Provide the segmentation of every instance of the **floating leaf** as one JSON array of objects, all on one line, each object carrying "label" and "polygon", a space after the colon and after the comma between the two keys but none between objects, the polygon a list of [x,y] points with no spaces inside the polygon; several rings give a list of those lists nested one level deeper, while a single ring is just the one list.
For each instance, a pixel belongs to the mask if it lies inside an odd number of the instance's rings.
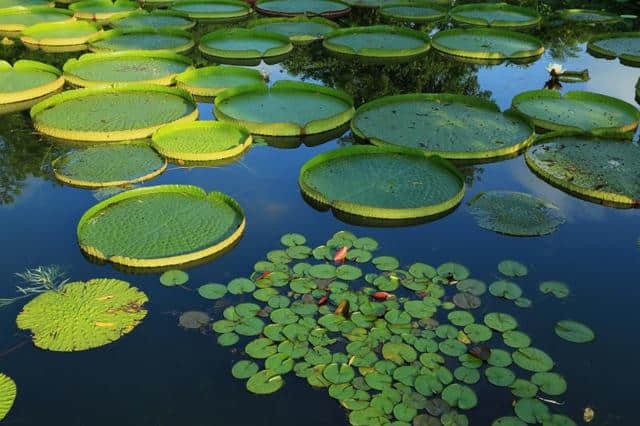
[{"label": "floating leaf", "polygon": [[587,326],[579,322],[568,320],[562,320],[557,322],[554,328],[555,333],[564,340],[575,343],[587,343],[592,341],[596,338],[594,332]]},{"label": "floating leaf", "polygon": [[439,266],[437,270],[438,275],[444,278],[452,279],[457,281],[461,281],[467,279],[470,274],[469,270],[463,265],[451,262],[447,262]]},{"label": "floating leaf", "polygon": [[510,277],[520,277],[528,275],[528,270],[526,266],[518,261],[510,260],[504,260],[498,264],[498,270],[504,275]]},{"label": "floating leaf", "polygon": [[245,352],[253,358],[260,359],[264,359],[276,353],[277,349],[273,341],[269,339],[265,338],[258,338],[248,343],[245,347]]},{"label": "floating leaf", "polygon": [[554,367],[554,363],[550,356],[541,350],[533,347],[527,347],[525,348],[521,348],[514,352],[512,355],[513,360],[517,365],[526,370],[534,372],[545,372],[550,370]]},{"label": "floating leaf", "polygon": [[503,332],[515,329],[518,325],[518,324],[515,318],[508,314],[502,313],[493,312],[485,315],[484,320],[485,324],[489,327],[499,332]]},{"label": "floating leaf", "polygon": [[531,378],[531,382],[538,386],[540,390],[548,395],[556,396],[562,394],[566,391],[567,385],[566,381],[563,377],[556,373],[550,372],[542,372],[533,374]]},{"label": "floating leaf", "polygon": [[278,374],[285,374],[292,370],[294,365],[294,360],[286,354],[282,353],[277,353],[270,356],[265,360],[265,368],[273,371]]},{"label": "floating leaf", "polygon": [[247,382],[246,389],[253,393],[260,394],[269,394],[277,391],[284,385],[284,381],[280,375],[273,371],[268,369],[265,369],[253,375]]},{"label": "floating leaf", "polygon": [[396,258],[389,256],[381,256],[373,258],[372,262],[376,267],[378,269],[382,271],[393,271],[399,267],[399,262]]},{"label": "floating leaf", "polygon": [[523,398],[516,403],[514,409],[516,414],[519,418],[527,423],[541,423],[549,421],[551,417],[551,414],[547,405],[537,399],[531,398]]},{"label": "floating leaf", "polygon": [[492,283],[489,287],[489,292],[496,297],[500,297],[505,298],[510,300],[514,300],[518,298],[522,295],[522,291],[520,287],[516,284],[509,281],[502,280]]},{"label": "floating leaf", "polygon": [[283,235],[280,240],[280,241],[283,245],[288,247],[299,246],[303,245],[306,243],[306,239],[303,235],[295,233],[290,233]]},{"label": "floating leaf", "polygon": [[236,278],[229,282],[227,286],[228,291],[232,294],[239,295],[237,294],[249,293],[254,291],[256,287],[254,282],[246,278]]},{"label": "floating leaf", "polygon": [[529,381],[522,379],[516,379],[510,386],[512,394],[519,397],[524,398],[531,398],[535,397],[538,391],[538,387],[534,384]]},{"label": "floating leaf", "polygon": [[440,351],[445,354],[453,357],[457,357],[467,352],[467,346],[457,340],[452,339],[448,339],[441,342],[440,341],[439,348]]},{"label": "floating leaf", "polygon": [[198,293],[204,298],[214,300],[222,298],[227,292],[227,287],[221,284],[211,283],[203,285],[198,288]]},{"label": "floating leaf", "polygon": [[233,376],[238,379],[246,379],[256,374],[259,370],[259,366],[255,362],[246,360],[237,361],[233,366],[231,371]]},{"label": "floating leaf", "polygon": [[514,383],[516,378],[515,373],[508,369],[501,367],[488,367],[485,371],[485,375],[490,383],[496,386],[501,386],[505,387],[509,386]]},{"label": "floating leaf", "polygon": [[478,401],[475,392],[467,386],[455,383],[447,386],[442,392],[442,399],[444,400],[452,406],[465,410],[470,409],[476,406]]},{"label": "floating leaf", "polygon": [[504,343],[508,346],[514,348],[521,348],[530,346],[531,342],[530,337],[526,334],[522,332],[515,330],[511,330],[503,333],[502,335]]},{"label": "floating leaf", "polygon": [[486,291],[486,285],[484,282],[474,279],[467,279],[460,281],[457,285],[457,289],[462,292],[466,292],[475,296],[479,296],[483,295]]},{"label": "floating leaf", "polygon": [[217,339],[217,343],[222,346],[229,346],[233,345],[238,342],[239,338],[239,336],[235,333],[230,332],[232,333],[225,333],[220,335]]},{"label": "floating leaf", "polygon": [[182,285],[186,283],[189,279],[189,275],[185,272],[178,270],[170,270],[163,273],[160,277],[160,283],[165,286],[173,286]]},{"label": "floating leaf", "polygon": [[411,363],[417,359],[417,354],[415,350],[410,346],[406,344],[402,343],[393,343],[389,342],[384,344],[382,348],[382,354],[385,359],[393,361],[397,364],[401,365],[407,362]]},{"label": "floating leaf", "polygon": [[470,338],[472,342],[477,343],[484,342],[490,340],[492,336],[492,332],[489,328],[481,324],[477,324],[469,324],[465,326],[464,331],[469,338]]},{"label": "floating leaf", "polygon": [[568,286],[565,283],[557,281],[544,281],[539,286],[539,290],[543,293],[547,294],[551,294],[557,298],[563,298],[567,297],[570,293]]},{"label": "floating leaf", "polygon": [[0,374],[0,420],[4,419],[12,407],[16,396],[17,390],[15,382],[9,377],[1,373]]},{"label": "floating leaf", "polygon": [[386,374],[378,372],[371,372],[365,376],[365,380],[368,386],[369,386],[373,389],[379,390],[383,390],[390,386],[392,382],[392,377]]},{"label": "floating leaf", "polygon": [[528,308],[532,306],[532,302],[530,299],[522,297],[520,297],[516,299],[515,298],[514,303],[515,305],[521,308]]},{"label": "floating leaf", "polygon": [[525,426],[527,425],[523,421],[516,417],[510,416],[507,416],[499,418],[492,422],[491,426]]},{"label": "floating leaf", "polygon": [[355,375],[353,368],[347,364],[343,364],[331,363],[326,366],[323,371],[324,377],[330,382],[334,384],[341,384],[348,383],[352,381]]},{"label": "floating leaf", "polygon": [[475,309],[481,306],[481,302],[480,298],[472,294],[464,292],[462,292],[454,295],[452,300],[455,305],[460,308],[465,309]]},{"label": "floating leaf", "polygon": [[354,266],[350,265],[343,265],[336,268],[336,277],[342,280],[351,281],[356,280],[362,276],[362,271],[358,268]]},{"label": "floating leaf", "polygon": [[308,269],[307,273],[312,277],[320,279],[331,279],[336,277],[336,269],[333,265],[324,264],[320,265],[315,265]]},{"label": "floating leaf", "polygon": [[488,364],[493,366],[500,367],[506,367],[512,364],[511,355],[506,351],[501,349],[491,348],[490,351],[490,355],[487,361]]},{"label": "floating leaf", "polygon": [[454,311],[449,313],[447,317],[452,324],[462,327],[473,323],[474,319],[473,315],[466,311]]},{"label": "floating leaf", "polygon": [[477,383],[480,379],[480,374],[477,369],[462,366],[455,369],[454,372],[454,377],[458,380],[464,383],[468,384],[472,384]]}]

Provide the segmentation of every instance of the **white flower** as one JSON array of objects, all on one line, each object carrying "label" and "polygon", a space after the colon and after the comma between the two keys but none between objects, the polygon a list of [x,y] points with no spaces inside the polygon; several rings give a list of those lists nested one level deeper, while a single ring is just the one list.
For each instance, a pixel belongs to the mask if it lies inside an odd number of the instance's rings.
[{"label": "white flower", "polygon": [[564,70],[561,64],[553,63],[551,64],[549,64],[546,69],[550,73],[558,75],[562,74],[564,71]]}]

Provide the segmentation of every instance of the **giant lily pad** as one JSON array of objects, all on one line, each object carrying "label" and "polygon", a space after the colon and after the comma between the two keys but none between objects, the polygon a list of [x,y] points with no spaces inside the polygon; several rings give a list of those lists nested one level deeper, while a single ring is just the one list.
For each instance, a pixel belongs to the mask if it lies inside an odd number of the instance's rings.
[{"label": "giant lily pad", "polygon": [[525,193],[506,191],[479,192],[468,202],[469,210],[476,220],[480,227],[507,235],[522,236],[537,236],[549,234],[555,231],[557,227],[565,222],[565,218],[553,204]]},{"label": "giant lily pad", "polygon": [[532,120],[535,125],[546,130],[593,130],[602,129],[624,131],[631,131],[635,129],[640,121],[640,113],[636,107],[619,99],[596,93],[580,91],[568,92],[564,94],[551,90],[533,90],[516,95],[512,101],[512,108]]},{"label": "giant lily pad", "polygon": [[65,183],[77,186],[95,188],[128,184],[148,180],[162,173],[166,168],[166,161],[145,143],[128,143],[103,146],[98,146],[70,152],[58,158],[52,163],[53,171],[57,179]]},{"label": "giant lily pad", "polygon": [[74,11],[74,17],[79,19],[90,20],[96,22],[108,20],[109,18],[118,13],[129,12],[136,10],[138,6],[137,2],[126,0],[82,0],[84,1],[74,2],[69,5],[69,10]]},{"label": "giant lily pad", "polygon": [[621,20],[620,16],[615,14],[604,11],[583,9],[562,9],[555,11],[562,19],[574,22],[588,24],[607,24],[619,22]]},{"label": "giant lily pad", "polygon": [[328,0],[298,0],[294,1],[286,0],[258,0],[255,5],[256,11],[262,14],[272,16],[294,16],[309,15],[309,14],[331,18],[343,16],[349,13],[350,9],[348,5],[340,1]]},{"label": "giant lily pad", "polygon": [[318,155],[307,162],[301,169],[299,182],[304,194],[322,205],[330,207],[337,211],[364,217],[383,219],[409,219],[422,218],[446,212],[458,204],[464,193],[464,184],[457,170],[444,160],[421,153],[404,151],[392,148],[353,146]]},{"label": "giant lily pad", "polygon": [[231,66],[211,66],[187,71],[183,73],[176,78],[177,86],[191,93],[196,96],[207,97],[214,97],[226,89],[239,86],[255,84],[264,82],[265,77],[260,71],[248,68]]},{"label": "giant lily pad", "polygon": [[544,51],[544,47],[541,41],[533,36],[503,29],[481,28],[471,29],[452,29],[439,32],[432,37],[432,46],[440,52],[459,57],[484,61],[502,61],[507,59],[518,60],[529,60],[540,56]]},{"label": "giant lily pad", "polygon": [[590,40],[587,46],[587,50],[594,55],[612,59],[618,57],[622,63],[634,66],[640,66],[640,32],[623,32],[621,33],[612,33],[597,35]]},{"label": "giant lily pad", "polygon": [[86,54],[77,59],[72,58],[66,62],[63,68],[65,79],[74,86],[88,87],[108,85],[122,85],[134,83],[158,84],[168,86],[173,84],[176,76],[191,67],[192,62],[190,58],[180,55],[168,52],[138,51],[115,52],[92,54]]},{"label": "giant lily pad", "polygon": [[342,55],[366,58],[388,59],[408,59],[425,54],[430,49],[430,39],[427,34],[414,30],[398,27],[379,25],[381,26],[356,27],[346,28],[337,30],[324,37],[323,46],[331,52]]},{"label": "giant lily pad", "polygon": [[177,12],[187,17],[198,20],[206,20],[209,24],[210,22],[219,23],[229,23],[245,19],[250,15],[251,11],[250,5],[243,1],[233,0],[187,0],[172,3],[170,10]]},{"label": "giant lily pad", "polygon": [[469,96],[450,94],[410,94],[383,97],[365,104],[358,108],[350,126],[355,135],[375,145],[384,146],[390,145],[421,149],[429,153],[452,159],[489,159],[513,154],[527,147],[533,140],[534,131],[531,125],[512,114],[502,113],[495,103]]},{"label": "giant lily pad", "polygon": [[126,282],[114,279],[94,279],[86,282],[75,282],[67,284],[57,291],[50,290],[39,295],[25,305],[16,320],[18,328],[32,331],[34,345],[43,349],[66,352],[86,350],[111,343],[133,330],[146,315],[147,311],[141,307],[148,300],[146,295]]},{"label": "giant lily pad", "polygon": [[188,31],[169,28],[162,28],[158,29],[145,27],[140,28],[122,28],[106,31],[93,37],[90,41],[89,48],[95,52],[107,52],[127,50],[166,50],[178,53],[190,50],[194,45],[191,35]]},{"label": "giant lily pad", "polygon": [[393,21],[402,22],[424,23],[436,21],[447,17],[447,7],[430,1],[393,1],[390,3],[385,2],[381,6],[380,11],[380,15]]},{"label": "giant lily pad", "polygon": [[271,18],[259,19],[251,23],[251,28],[261,31],[268,31],[277,33],[287,37],[293,44],[306,44],[323,38],[331,32],[339,28],[339,25],[329,20],[318,17],[309,18],[304,16],[289,18]]},{"label": "giant lily pad", "polygon": [[17,60],[12,67],[8,62],[0,60],[0,112],[8,112],[29,107],[29,104],[23,106],[22,104],[27,101],[35,101],[60,89],[64,84],[64,79],[61,75],[60,71],[54,67],[41,62],[26,60]]},{"label": "giant lily pad", "polygon": [[275,136],[297,136],[321,133],[340,127],[349,121],[354,114],[353,101],[350,96],[341,91],[313,84],[280,80],[269,88],[264,84],[256,84],[229,89],[216,97],[215,104],[215,115],[220,120],[237,122],[255,134]]},{"label": "giant lily pad", "polygon": [[51,97],[35,105],[31,110],[31,116],[35,129],[54,138],[84,141],[114,141],[145,138],[149,136],[163,124],[193,121],[198,117],[198,110],[190,95],[182,90],[154,85],[129,85],[121,88],[94,88],[71,90]]},{"label": "giant lily pad", "polygon": [[4,419],[10,410],[14,402],[16,396],[17,390],[15,382],[9,377],[1,373],[0,374],[0,420]]},{"label": "giant lily pad", "polygon": [[204,35],[201,39],[198,47],[200,51],[212,57],[222,59],[239,59],[252,60],[264,58],[264,59],[280,57],[289,53],[294,48],[287,37],[276,33],[251,29],[234,28],[219,30]]},{"label": "giant lily pad", "polygon": [[534,26],[541,22],[541,16],[535,9],[511,5],[504,3],[475,3],[473,4],[465,4],[456,6],[449,11],[451,18],[458,23],[479,26],[486,26],[502,28],[520,28]]},{"label": "giant lily pad", "polygon": [[256,394],[268,394],[276,392],[284,385],[284,381],[280,375],[274,371],[269,369],[265,369],[253,375],[247,382],[246,386],[249,391]]},{"label": "giant lily pad", "polygon": [[85,44],[100,31],[100,27],[94,23],[83,21],[74,21],[64,22],[52,22],[40,23],[27,27],[22,33],[20,40],[27,46],[35,48],[67,50],[65,48],[74,49],[76,45],[81,50],[85,49]]},{"label": "giant lily pad", "polygon": [[68,22],[72,20],[73,12],[63,9],[47,7],[34,7],[30,8],[20,7],[13,7],[4,9],[0,8],[0,34],[12,37],[19,37],[21,32],[28,27],[39,23]]},{"label": "giant lily pad", "polygon": [[109,25],[115,28],[132,28],[149,27],[159,29],[166,28],[182,30],[186,30],[192,28],[196,23],[184,17],[182,14],[166,10],[157,9],[150,12],[142,10],[133,12],[116,14],[109,19]]},{"label": "giant lily pad", "polygon": [[207,193],[198,187],[185,185],[163,185],[136,189],[119,194],[92,207],[80,219],[77,230],[79,243],[82,250],[93,257],[119,264],[135,267],[155,267],[181,264],[215,254],[229,247],[241,236],[245,226],[244,214],[236,201],[224,194],[217,192]]},{"label": "giant lily pad", "polygon": [[592,341],[596,338],[594,333],[588,326],[576,321],[566,320],[562,320],[557,322],[554,328],[555,333],[564,340],[575,343],[587,343]]},{"label": "giant lily pad", "polygon": [[598,202],[605,202],[621,206],[638,206],[640,202],[640,184],[637,180],[635,172],[640,165],[640,150],[637,145],[623,140],[594,138],[588,135],[568,132],[560,135],[549,134],[542,137],[526,154],[525,159],[530,168],[544,179],[554,185],[588,199]]},{"label": "giant lily pad", "polygon": [[194,122],[173,124],[161,127],[153,134],[152,145],[159,153],[168,158],[187,161],[211,161],[234,157],[243,153],[252,144],[252,138],[247,130],[231,122],[205,121],[198,121]]}]

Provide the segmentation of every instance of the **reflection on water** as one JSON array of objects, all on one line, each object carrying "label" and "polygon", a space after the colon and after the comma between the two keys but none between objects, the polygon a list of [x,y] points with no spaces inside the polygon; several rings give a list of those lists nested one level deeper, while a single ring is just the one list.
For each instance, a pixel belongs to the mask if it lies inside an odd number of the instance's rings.
[{"label": "reflection on water", "polygon": [[[398,256],[405,265],[419,260],[435,265],[448,261],[458,261],[469,267],[475,276],[489,283],[497,278],[496,263],[510,257],[529,265],[530,275],[519,284],[534,304],[531,310],[514,310],[537,345],[552,354],[569,387],[564,407],[554,407],[578,420],[587,404],[596,409],[595,425],[631,425],[636,423],[634,400],[640,369],[636,359],[640,346],[633,327],[640,319],[637,307],[640,289],[635,283],[640,252],[635,245],[640,233],[638,210],[615,210],[572,197],[540,180],[527,169],[522,156],[494,163],[460,166],[469,190],[459,208],[437,221],[408,227],[382,228],[346,224],[331,214],[316,211],[301,197],[297,184],[299,168],[312,156],[353,142],[349,133],[317,145],[311,143],[286,150],[259,143],[237,162],[211,167],[174,166],[148,184],[191,184],[227,193],[239,201],[247,217],[247,232],[234,248],[224,256],[189,269],[191,288],[210,282],[226,283],[234,277],[250,275],[254,263],[275,247],[282,233],[302,232],[312,244],[319,244],[341,228],[376,238],[384,249]],[[185,332],[170,313],[197,310],[212,312],[212,304],[193,291],[159,286],[158,275],[137,275],[88,262],[77,247],[75,229],[79,217],[97,202],[90,191],[59,185],[53,179],[48,166],[62,148],[41,140],[31,129],[28,114],[19,113],[0,116],[0,225],[2,290],[12,290],[17,282],[12,273],[40,265],[59,264],[76,280],[107,276],[127,280],[150,295],[149,315],[136,330],[112,345],[79,354],[61,354],[36,350],[14,326],[19,304],[0,310],[0,369],[18,382],[18,398],[6,424],[103,425],[296,425],[345,424],[344,410],[323,390],[315,391],[297,377],[287,376],[287,386],[278,394],[259,398],[246,392],[243,382],[231,378],[229,369],[239,356],[217,345],[214,336]],[[535,64],[483,66],[463,63],[431,52],[425,57],[407,64],[370,65],[326,56],[318,45],[299,47],[281,64],[256,67],[270,74],[270,82],[291,78],[342,88],[353,95],[358,105],[380,96],[414,92],[450,92],[490,98],[505,110],[517,93],[542,87],[548,78],[547,64],[558,61],[568,70],[589,69],[590,81],[564,84],[560,91],[589,90],[614,96],[632,103],[640,69],[621,65],[618,60],[599,60],[584,52],[588,36],[607,27],[550,24],[533,33],[543,39],[548,51]],[[567,224],[551,236],[528,239],[511,238],[479,229],[464,203],[480,191],[501,190],[523,191],[549,199],[570,219]],[[510,392],[485,385],[477,388],[481,404],[468,413],[474,425],[487,425],[500,413],[512,412]],[[597,332],[597,340],[588,346],[572,345],[553,337],[553,322],[564,317],[586,322]],[[18,58],[38,59],[60,67],[74,54],[49,54],[27,50],[18,45],[0,47],[0,57],[12,62]],[[537,284],[544,279],[558,279],[569,283],[573,295],[563,301],[551,301],[537,293]],[[341,21],[352,24],[377,24],[379,17],[367,9]],[[495,310],[510,310],[499,299],[483,308],[479,315]],[[200,104],[201,120],[213,119],[212,104]],[[210,64],[199,52],[192,52],[197,65]],[[201,34],[219,26],[197,26],[196,33]],[[620,12],[627,6],[615,3]]]}]

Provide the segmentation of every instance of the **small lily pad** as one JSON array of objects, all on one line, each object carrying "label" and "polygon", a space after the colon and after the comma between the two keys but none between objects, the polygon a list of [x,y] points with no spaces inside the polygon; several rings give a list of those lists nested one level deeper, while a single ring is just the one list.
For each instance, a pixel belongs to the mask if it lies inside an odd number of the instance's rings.
[{"label": "small lily pad", "polygon": [[253,375],[247,382],[246,386],[249,391],[256,394],[269,394],[277,391],[284,385],[284,381],[279,374],[269,369],[265,369]]},{"label": "small lily pad", "polygon": [[517,328],[518,324],[515,318],[508,314],[502,313],[493,312],[485,315],[484,320],[485,324],[489,327],[497,331],[502,332],[508,331]]},{"label": "small lily pad", "polygon": [[447,262],[439,266],[437,270],[438,275],[444,278],[452,278],[453,280],[460,281],[464,280],[468,278],[470,274],[469,270],[463,265],[451,262]]},{"label": "small lily pad", "polygon": [[555,333],[564,340],[575,343],[587,343],[592,341],[596,338],[594,333],[588,326],[576,321],[566,320],[562,320],[557,322],[554,328]]},{"label": "small lily pad", "polygon": [[470,324],[474,323],[474,319],[473,315],[466,311],[451,311],[447,317],[452,324],[462,327]]},{"label": "small lily pad", "polygon": [[230,332],[232,333],[225,333],[218,336],[217,343],[222,346],[229,346],[233,345],[238,342],[239,338],[239,337],[236,333]]},{"label": "small lily pad", "polygon": [[233,376],[238,379],[246,379],[252,376],[258,372],[259,368],[258,364],[252,361],[246,360],[237,361],[233,366],[231,371]]},{"label": "small lily pad", "polygon": [[248,343],[245,347],[245,352],[253,358],[260,359],[264,359],[276,353],[277,349],[272,340],[265,338],[258,338]]},{"label": "small lily pad", "polygon": [[277,353],[272,355],[265,360],[265,368],[273,371],[278,374],[285,374],[289,372],[293,369],[294,365],[294,360],[286,354],[282,353]]},{"label": "small lily pad", "polygon": [[489,286],[489,292],[493,295],[497,297],[501,297],[510,300],[515,300],[522,296],[522,291],[520,287],[516,284],[512,282],[504,280],[500,280],[493,283]]},{"label": "small lily pad", "polygon": [[474,391],[469,387],[455,383],[447,386],[442,392],[442,399],[443,399],[452,406],[465,410],[473,408],[477,405],[477,397]]},{"label": "small lily pad", "polygon": [[547,405],[537,399],[531,398],[522,398],[515,404],[514,409],[516,414],[519,418],[527,423],[537,424],[546,422],[550,420],[551,414]]},{"label": "small lily pad", "polygon": [[510,386],[512,394],[521,398],[531,398],[535,397],[538,391],[538,387],[534,384],[529,381],[522,379],[516,379]]},{"label": "small lily pad", "polygon": [[550,372],[542,372],[533,374],[531,378],[531,382],[539,387],[541,391],[548,395],[556,396],[564,393],[567,388],[567,384],[564,378],[560,375],[556,373]]},{"label": "small lily pad", "polygon": [[165,286],[176,286],[185,284],[189,279],[189,275],[185,272],[178,270],[169,270],[165,272],[160,276],[160,283]]},{"label": "small lily pad", "polygon": [[199,295],[207,299],[216,300],[222,298],[227,292],[227,287],[221,284],[210,283],[199,287],[198,290]]},{"label": "small lily pad", "polygon": [[454,377],[458,380],[464,383],[469,384],[473,384],[477,383],[480,379],[480,374],[477,369],[462,366],[455,369],[454,372]]},{"label": "small lily pad", "polygon": [[542,293],[547,294],[551,294],[557,298],[563,298],[567,297],[570,293],[568,286],[565,283],[557,281],[546,281],[539,284],[539,289]]},{"label": "small lily pad", "polygon": [[515,330],[511,330],[503,333],[502,335],[504,343],[508,346],[514,348],[521,348],[530,346],[531,342],[530,337],[526,334],[520,331]]},{"label": "small lily pad", "polygon": [[376,267],[376,268],[382,271],[393,271],[399,267],[399,262],[396,258],[389,256],[381,256],[373,258],[372,262]]},{"label": "small lily pad", "polygon": [[512,260],[504,260],[498,264],[498,270],[504,275],[508,277],[520,277],[528,275],[528,270],[526,266],[518,261]]},{"label": "small lily pad", "polygon": [[500,367],[488,367],[485,371],[485,375],[490,383],[496,386],[506,387],[510,386],[514,382],[516,378],[515,374],[510,370],[506,368]]},{"label": "small lily pad", "polygon": [[323,371],[324,377],[330,382],[334,384],[343,384],[351,382],[355,376],[355,373],[352,367],[347,364],[330,363],[326,366]]},{"label": "small lily pad", "polygon": [[256,287],[254,282],[246,278],[236,278],[229,282],[227,286],[228,291],[232,294],[237,295],[245,293],[250,293],[254,291]]},{"label": "small lily pad", "polygon": [[306,239],[303,235],[295,233],[290,233],[283,235],[280,240],[283,245],[289,247],[297,246],[300,245],[304,245],[306,241]]},{"label": "small lily pad", "polygon": [[517,365],[526,370],[534,372],[546,372],[552,369],[554,365],[552,358],[543,351],[533,347],[528,347],[524,348],[520,348],[512,354],[513,360]]}]

